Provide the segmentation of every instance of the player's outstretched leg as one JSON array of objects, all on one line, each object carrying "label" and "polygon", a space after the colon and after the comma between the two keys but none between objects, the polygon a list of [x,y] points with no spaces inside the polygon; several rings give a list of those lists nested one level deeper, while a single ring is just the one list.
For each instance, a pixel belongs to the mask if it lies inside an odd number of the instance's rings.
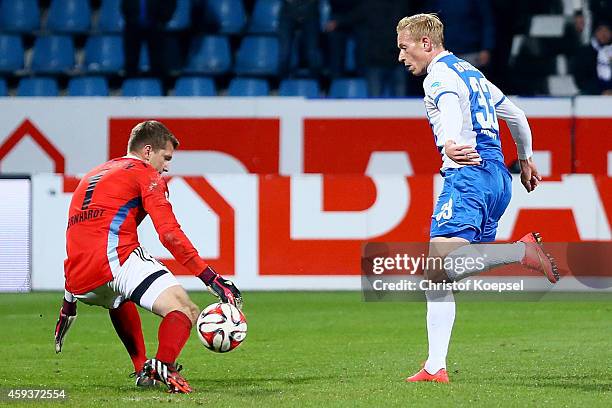
[{"label": "player's outstretched leg", "polygon": [[557,266],[552,257],[544,252],[542,245],[542,240],[541,235],[537,232],[533,232],[525,235],[518,241],[525,243],[525,255],[521,262],[521,264],[530,269],[540,272],[552,283],[556,283],[560,278]]}]

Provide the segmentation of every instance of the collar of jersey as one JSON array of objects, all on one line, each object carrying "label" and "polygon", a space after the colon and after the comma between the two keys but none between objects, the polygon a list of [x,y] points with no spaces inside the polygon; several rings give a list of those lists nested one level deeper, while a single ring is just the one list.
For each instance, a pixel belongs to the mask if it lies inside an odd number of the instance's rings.
[{"label": "collar of jersey", "polygon": [[128,153],[128,154],[122,157],[123,158],[127,158],[134,159],[142,161],[145,161],[143,160],[139,157],[135,155]]},{"label": "collar of jersey", "polygon": [[446,50],[445,50],[441,52],[435,57],[434,57],[430,63],[427,68],[427,73],[429,74],[433,68],[434,64],[442,58],[448,55],[451,55],[452,53]]}]

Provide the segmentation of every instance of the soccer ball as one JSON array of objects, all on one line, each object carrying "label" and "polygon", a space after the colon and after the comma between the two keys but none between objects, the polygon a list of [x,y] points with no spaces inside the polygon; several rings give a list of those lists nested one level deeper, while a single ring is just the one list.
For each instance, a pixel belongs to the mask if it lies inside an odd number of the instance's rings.
[{"label": "soccer ball", "polygon": [[198,336],[206,348],[213,351],[221,353],[227,352],[232,350],[239,346],[245,338],[247,333],[247,323],[244,314],[236,307],[228,303],[215,303],[206,307],[200,314],[197,321],[197,330]]}]

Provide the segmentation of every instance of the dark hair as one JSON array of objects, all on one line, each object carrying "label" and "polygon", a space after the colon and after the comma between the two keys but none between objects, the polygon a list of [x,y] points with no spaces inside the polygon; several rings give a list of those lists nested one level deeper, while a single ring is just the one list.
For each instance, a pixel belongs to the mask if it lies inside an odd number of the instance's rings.
[{"label": "dark hair", "polygon": [[132,129],[128,143],[128,152],[133,152],[138,150],[147,145],[151,145],[154,151],[166,148],[167,142],[171,142],[175,149],[179,144],[178,140],[169,130],[165,125],[160,122],[152,120],[139,123]]}]

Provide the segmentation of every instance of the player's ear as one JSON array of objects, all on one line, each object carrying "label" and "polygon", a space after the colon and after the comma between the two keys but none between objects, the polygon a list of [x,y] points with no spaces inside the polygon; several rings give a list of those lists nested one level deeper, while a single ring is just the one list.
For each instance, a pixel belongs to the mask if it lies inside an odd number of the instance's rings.
[{"label": "player's ear", "polygon": [[145,145],[143,148],[143,154],[145,158],[145,159],[149,159],[153,150],[151,145]]},{"label": "player's ear", "polygon": [[431,39],[429,37],[423,36],[425,37],[422,37],[421,43],[424,50],[424,51],[429,52],[432,50],[433,46]]}]

